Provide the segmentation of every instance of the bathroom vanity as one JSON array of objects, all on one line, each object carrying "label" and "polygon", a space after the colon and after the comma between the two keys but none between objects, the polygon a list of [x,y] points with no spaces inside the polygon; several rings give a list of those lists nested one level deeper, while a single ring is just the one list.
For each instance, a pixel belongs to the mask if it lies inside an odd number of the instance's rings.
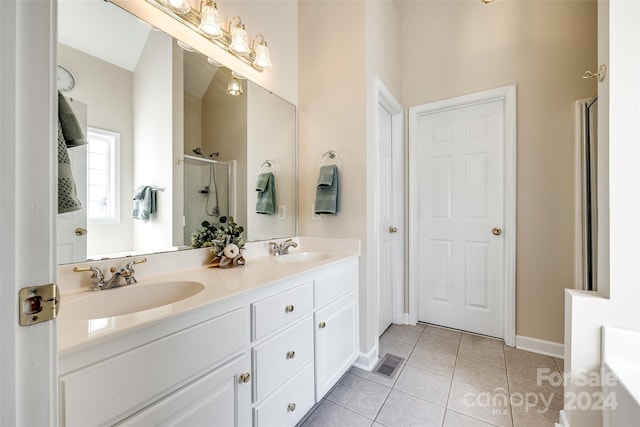
[{"label": "bathroom vanity", "polygon": [[[139,279],[138,284],[112,290],[63,293],[59,325],[60,426],[131,425],[293,426],[318,402],[349,368],[358,356],[358,254],[354,252],[293,252],[289,255],[249,258],[246,266],[225,270],[201,267]],[[79,309],[98,293],[119,293],[127,300],[127,287],[136,287],[136,297],[172,286],[190,287],[192,295],[169,304],[110,317],[92,318],[91,310]],[[202,289],[194,293],[194,286],[183,283],[200,284]]]}]

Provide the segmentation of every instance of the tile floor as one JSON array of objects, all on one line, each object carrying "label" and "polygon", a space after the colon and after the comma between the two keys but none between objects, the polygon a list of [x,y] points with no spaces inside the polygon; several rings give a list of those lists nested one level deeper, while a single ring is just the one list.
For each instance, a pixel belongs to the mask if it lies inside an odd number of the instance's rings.
[{"label": "tile floor", "polygon": [[404,362],[395,372],[392,379],[353,367],[302,422],[300,427],[410,427],[470,427],[483,426],[536,427],[553,426],[558,419],[563,400],[562,386],[552,386],[553,381],[537,378],[537,368],[546,368],[548,373],[560,373],[563,369],[563,360],[515,349],[504,345],[502,341],[424,324],[412,326],[393,325],[380,337],[380,356],[390,353],[404,358]]}]

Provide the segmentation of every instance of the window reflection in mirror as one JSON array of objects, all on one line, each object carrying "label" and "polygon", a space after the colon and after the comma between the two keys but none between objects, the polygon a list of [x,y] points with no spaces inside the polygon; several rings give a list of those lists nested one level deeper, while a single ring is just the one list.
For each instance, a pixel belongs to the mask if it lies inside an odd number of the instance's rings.
[{"label": "window reflection in mirror", "polygon": [[[294,106],[250,81],[243,80],[243,95],[234,97],[226,93],[230,70],[212,65],[201,53],[184,51],[170,36],[158,31],[110,3],[99,0],[60,0],[59,5],[59,29],[58,62],[72,73],[76,83],[74,88],[64,93],[74,107],[84,106],[86,112],[77,114],[86,128],[95,128],[119,135],[119,170],[108,192],[119,191],[120,197],[114,201],[118,208],[107,220],[87,220],[87,212],[58,215],[58,258],[61,263],[189,248],[190,235],[203,219],[214,222],[220,214],[230,214],[244,227],[249,241],[293,236],[297,233],[296,168],[296,114]],[[276,188],[276,209],[273,215],[256,214],[256,182],[266,160],[272,162]],[[147,222],[132,218],[134,191],[144,185],[165,190],[156,194],[157,210]],[[80,194],[85,207],[100,202],[97,187],[92,187],[92,200],[88,201],[86,191],[87,180],[86,149],[71,148],[70,152],[74,177],[83,189]],[[200,148],[207,156],[215,153],[213,169],[192,150]],[[187,166],[199,162],[199,180],[191,180]]]}]

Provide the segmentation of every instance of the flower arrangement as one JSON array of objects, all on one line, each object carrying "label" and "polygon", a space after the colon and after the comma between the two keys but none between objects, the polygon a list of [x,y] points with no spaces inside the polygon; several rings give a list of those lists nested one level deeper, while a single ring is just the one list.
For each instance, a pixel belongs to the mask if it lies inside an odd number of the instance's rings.
[{"label": "flower arrangement", "polygon": [[207,221],[202,222],[202,228],[195,231],[192,235],[192,239],[191,247],[195,248],[210,247],[213,254],[213,258],[210,267],[230,268],[237,265],[244,265],[245,261],[242,254],[246,241],[242,234],[244,228],[238,225],[230,215],[229,217],[221,216],[218,224],[212,224]]}]

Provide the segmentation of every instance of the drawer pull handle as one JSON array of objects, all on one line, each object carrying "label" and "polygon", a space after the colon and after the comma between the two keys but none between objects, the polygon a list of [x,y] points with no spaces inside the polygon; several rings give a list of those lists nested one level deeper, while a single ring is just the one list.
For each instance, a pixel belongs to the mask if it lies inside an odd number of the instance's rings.
[{"label": "drawer pull handle", "polygon": [[295,411],[296,407],[296,404],[294,403],[289,403],[288,406],[288,411],[292,412]]},{"label": "drawer pull handle", "polygon": [[324,322],[320,322],[319,327],[321,329],[325,328],[326,326],[326,322],[322,321]]},{"label": "drawer pull handle", "polygon": [[240,375],[240,380],[244,383],[245,383],[249,382],[250,378],[250,374],[248,373],[244,373]]},{"label": "drawer pull handle", "polygon": [[293,312],[294,311],[294,307],[293,305],[290,305],[286,306],[286,312],[289,313]]},{"label": "drawer pull handle", "polygon": [[289,359],[293,359],[295,357],[295,353],[294,351],[291,351],[287,352],[287,358]]}]

